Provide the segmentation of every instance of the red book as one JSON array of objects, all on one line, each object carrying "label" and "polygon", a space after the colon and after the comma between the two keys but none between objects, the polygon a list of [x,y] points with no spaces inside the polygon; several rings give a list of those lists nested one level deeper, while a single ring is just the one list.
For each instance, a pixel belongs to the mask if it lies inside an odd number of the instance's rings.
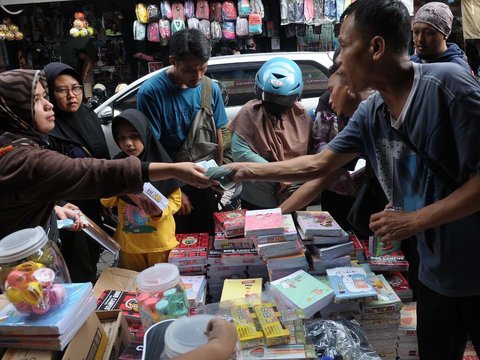
[{"label": "red book", "polygon": [[244,234],[245,220],[245,216],[246,210],[232,210],[234,211],[218,212],[213,214],[215,225],[216,231],[219,230],[218,232],[224,232],[225,237],[229,238],[242,235]]},{"label": "red book", "polygon": [[131,292],[116,290],[104,290],[97,301],[97,311],[121,310],[126,319],[128,323],[132,322],[136,323],[140,323],[140,315],[138,309],[138,305],[136,297],[136,292]]},{"label": "red book", "polygon": [[184,249],[188,250],[197,249],[200,251],[205,251],[208,249],[209,241],[209,237],[208,233],[191,233],[189,234],[176,234],[176,238],[179,243],[175,249],[183,250]]}]

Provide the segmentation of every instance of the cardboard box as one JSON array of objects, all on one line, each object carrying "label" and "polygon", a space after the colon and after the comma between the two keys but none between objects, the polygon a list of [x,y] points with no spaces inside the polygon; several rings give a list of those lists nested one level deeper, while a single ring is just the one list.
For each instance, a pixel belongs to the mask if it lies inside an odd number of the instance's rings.
[{"label": "cardboard box", "polygon": [[136,291],[136,279],[138,272],[133,271],[119,268],[107,267],[103,271],[97,281],[93,289],[94,296],[98,299],[104,290],[113,290],[132,291]]},{"label": "cardboard box", "polygon": [[128,325],[125,318],[120,310],[116,310],[112,311],[104,311],[96,313],[107,336],[108,340],[105,352],[102,360],[117,360],[128,344],[132,339],[128,327]]}]

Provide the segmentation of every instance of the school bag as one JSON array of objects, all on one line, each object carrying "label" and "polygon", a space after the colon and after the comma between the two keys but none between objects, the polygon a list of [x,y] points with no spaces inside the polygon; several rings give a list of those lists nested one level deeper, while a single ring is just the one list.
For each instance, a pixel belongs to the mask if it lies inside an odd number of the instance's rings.
[{"label": "school bag", "polygon": [[163,18],[168,19],[172,19],[172,12],[171,8],[170,1],[166,0],[165,1],[161,1],[161,13]]},{"label": "school bag", "polygon": [[171,36],[171,31],[170,24],[169,20],[165,19],[161,19],[160,21],[159,19],[159,31],[161,39],[169,39]]},{"label": "school bag", "polygon": [[175,156],[177,162],[196,162],[213,159],[216,157],[218,149],[217,130],[215,125],[211,103],[213,89],[211,79],[205,76],[202,78],[202,94],[201,107],[192,121],[190,129],[183,143]]},{"label": "school bag", "polygon": [[253,35],[258,35],[262,33],[262,22],[261,15],[257,13],[252,13],[249,15],[248,22],[248,32]]},{"label": "school bag", "polygon": [[178,2],[174,2],[172,5],[172,16],[174,20],[182,20],[183,22],[185,21],[184,8],[182,3]]},{"label": "school bag", "polygon": [[224,21],[222,24],[222,34],[225,39],[227,39],[231,40],[235,39],[235,23],[232,21]]},{"label": "school bag", "polygon": [[233,0],[227,0],[223,2],[222,7],[222,17],[223,21],[235,21],[237,17],[237,10]]},{"label": "school bag", "polygon": [[135,7],[135,10],[137,21],[144,24],[148,24],[149,20],[148,15],[148,11],[146,5],[143,3],[137,3]]},{"label": "school bag", "polygon": [[208,39],[211,39],[211,33],[210,22],[206,19],[202,19],[199,23],[199,28],[205,35]]},{"label": "school bag", "polygon": [[308,25],[312,25],[314,24],[315,16],[315,10],[313,0],[304,0],[304,14],[305,24]]},{"label": "school bag", "polygon": [[143,24],[141,23],[137,20],[135,20],[133,26],[133,34],[134,40],[138,40],[141,41],[145,40],[146,34],[146,24]]},{"label": "school bag", "polygon": [[148,24],[147,29],[147,40],[151,42],[160,42],[159,26],[158,22],[152,22]]},{"label": "school bag", "polygon": [[236,35],[240,37],[243,37],[248,35],[248,27],[249,29],[248,19],[239,17],[237,17],[236,26]]},{"label": "school bag", "polygon": [[197,1],[196,14],[196,18],[200,20],[204,19],[209,20],[210,18],[210,14],[208,1],[204,0],[199,0]]},{"label": "school bag", "polygon": [[199,20],[196,18],[189,18],[187,21],[187,27],[190,29],[194,29],[192,28],[198,29],[200,25]]},{"label": "school bag", "polygon": [[237,3],[238,9],[238,16],[241,17],[248,17],[248,16],[251,12],[251,10],[249,0],[238,0],[238,5]]},{"label": "school bag", "polygon": [[185,23],[183,20],[174,19],[171,23],[171,34],[173,34],[178,31],[183,30],[185,27]]},{"label": "school bag", "polygon": [[212,39],[221,39],[222,37],[222,28],[220,22],[216,21],[212,21],[214,22],[211,22],[211,33]]},{"label": "school bag", "polygon": [[184,7],[184,14],[187,19],[194,17],[195,13],[195,8],[193,0],[185,0]]},{"label": "school bag", "polygon": [[150,4],[147,8],[149,20],[150,22],[153,21],[157,21],[161,18],[161,14],[160,10],[157,5]]},{"label": "school bag", "polygon": [[250,4],[251,12],[260,14],[262,19],[264,18],[265,14],[264,6],[262,1],[260,0],[250,0]]},{"label": "school bag", "polygon": [[220,22],[223,20],[222,17],[222,13],[223,9],[222,2],[218,1],[210,4],[210,21],[215,21]]}]

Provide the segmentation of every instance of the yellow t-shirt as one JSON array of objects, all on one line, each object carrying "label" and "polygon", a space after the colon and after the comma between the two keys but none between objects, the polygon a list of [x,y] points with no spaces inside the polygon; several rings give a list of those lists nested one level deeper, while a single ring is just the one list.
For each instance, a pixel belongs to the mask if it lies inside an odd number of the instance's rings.
[{"label": "yellow t-shirt", "polygon": [[118,197],[102,198],[101,203],[106,207],[117,207],[119,221],[113,238],[119,242],[122,251],[129,253],[136,253],[159,252],[169,250],[175,247],[178,243],[175,236],[175,221],[173,216],[179,209],[181,205],[181,190],[176,188],[168,197],[169,202],[167,207],[160,217],[153,217],[145,213],[143,209],[127,203]]}]

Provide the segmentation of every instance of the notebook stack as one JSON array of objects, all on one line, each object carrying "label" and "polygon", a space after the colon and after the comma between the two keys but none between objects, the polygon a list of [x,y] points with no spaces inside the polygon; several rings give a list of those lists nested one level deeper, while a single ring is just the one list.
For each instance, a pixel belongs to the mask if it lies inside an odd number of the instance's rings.
[{"label": "notebook stack", "polygon": [[176,234],[176,237],[179,244],[169,252],[168,262],[175,264],[179,269],[181,275],[200,275],[205,274],[206,270],[209,242],[209,237],[208,233],[192,233],[188,234]]},{"label": "notebook stack", "polygon": [[400,313],[401,314],[400,323],[398,331],[397,350],[397,356],[402,360],[418,360],[419,356],[416,327],[417,323],[416,308],[416,302],[403,303]]}]

